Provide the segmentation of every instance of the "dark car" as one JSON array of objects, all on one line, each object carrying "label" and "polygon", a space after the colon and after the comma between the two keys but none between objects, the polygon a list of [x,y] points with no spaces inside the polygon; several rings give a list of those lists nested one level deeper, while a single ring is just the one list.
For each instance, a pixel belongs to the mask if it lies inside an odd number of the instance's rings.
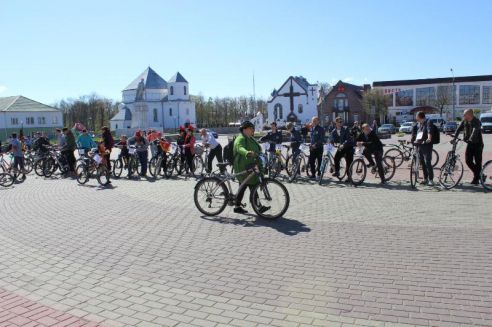
[{"label": "dark car", "polygon": [[458,126],[459,125],[455,122],[447,122],[443,127],[443,132],[446,133],[454,133],[456,130]]}]

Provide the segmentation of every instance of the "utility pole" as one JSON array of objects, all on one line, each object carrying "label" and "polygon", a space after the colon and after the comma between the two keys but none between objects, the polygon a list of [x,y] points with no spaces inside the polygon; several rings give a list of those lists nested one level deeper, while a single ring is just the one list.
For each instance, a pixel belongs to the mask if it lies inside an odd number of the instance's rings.
[{"label": "utility pole", "polygon": [[256,115],[256,103],[255,86],[255,79],[254,70],[253,73],[253,109],[251,114],[254,116]]},{"label": "utility pole", "polygon": [[452,117],[451,121],[454,121],[455,117],[455,109],[456,97],[455,80],[454,71],[452,67],[450,70],[452,74],[452,84],[453,100],[452,113]]}]

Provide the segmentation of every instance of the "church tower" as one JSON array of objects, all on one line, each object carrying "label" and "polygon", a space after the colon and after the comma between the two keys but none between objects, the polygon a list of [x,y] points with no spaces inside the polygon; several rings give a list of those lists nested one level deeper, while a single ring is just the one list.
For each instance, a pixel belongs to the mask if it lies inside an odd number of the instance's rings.
[{"label": "church tower", "polygon": [[188,82],[178,71],[168,82],[168,99],[172,101],[180,100],[185,101],[189,101],[189,89]]}]

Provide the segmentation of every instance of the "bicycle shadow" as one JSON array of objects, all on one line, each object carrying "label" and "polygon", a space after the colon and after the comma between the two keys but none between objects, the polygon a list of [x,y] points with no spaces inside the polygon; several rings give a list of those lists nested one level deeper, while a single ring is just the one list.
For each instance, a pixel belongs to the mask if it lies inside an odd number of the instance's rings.
[{"label": "bicycle shadow", "polygon": [[200,216],[200,218],[208,221],[221,223],[224,224],[229,224],[246,227],[266,227],[271,228],[285,235],[290,236],[294,236],[300,233],[306,233],[312,230],[306,225],[298,220],[282,217],[275,220],[271,220],[263,219],[253,214],[244,214],[249,218],[234,218],[222,216],[209,217],[204,215]]}]

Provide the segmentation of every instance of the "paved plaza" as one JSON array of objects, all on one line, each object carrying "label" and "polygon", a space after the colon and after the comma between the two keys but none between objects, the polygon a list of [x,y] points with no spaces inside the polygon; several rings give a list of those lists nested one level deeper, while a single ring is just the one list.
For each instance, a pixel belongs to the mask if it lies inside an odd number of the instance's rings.
[{"label": "paved plaza", "polygon": [[83,187],[72,179],[42,178],[31,173],[25,183],[0,191],[0,326],[388,326],[492,326],[492,194],[466,184],[450,191],[427,187],[412,192],[408,183],[408,170],[404,168],[399,171],[397,180],[382,188],[373,178],[358,189],[342,183],[328,182],[323,187],[308,181],[287,185],[291,198],[291,206],[285,217],[276,221],[265,221],[250,215],[235,215],[229,207],[219,218],[202,217],[193,204],[193,180],[184,178],[165,180],[114,180],[111,188],[101,189],[93,179]]}]

